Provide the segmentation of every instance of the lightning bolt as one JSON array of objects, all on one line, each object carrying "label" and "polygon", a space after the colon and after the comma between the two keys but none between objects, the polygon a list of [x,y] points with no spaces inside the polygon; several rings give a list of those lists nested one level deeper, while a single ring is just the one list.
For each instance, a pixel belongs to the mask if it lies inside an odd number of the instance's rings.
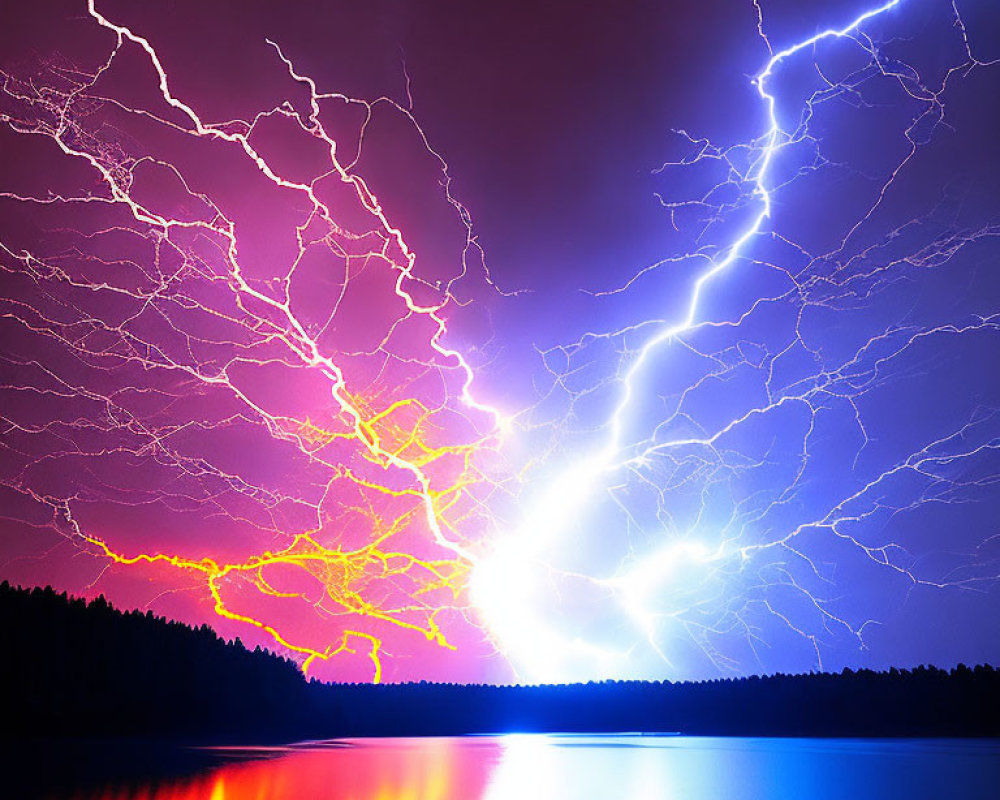
[{"label": "lightning bolt", "polygon": [[[147,242],[155,254],[151,264],[87,254],[79,249],[49,257],[0,242],[7,272],[32,282],[27,303],[10,297],[3,317],[29,335],[53,342],[112,386],[123,370],[179,375],[180,387],[153,385],[107,391],[36,359],[6,359],[24,374],[40,372],[42,376],[2,387],[9,392],[87,402],[105,410],[105,425],[59,419],[36,425],[5,419],[6,446],[22,469],[5,477],[4,487],[52,513],[49,526],[116,566],[180,570],[208,591],[216,615],[257,630],[308,668],[350,654],[368,658],[372,680],[382,679],[386,636],[415,636],[447,651],[456,649],[443,627],[466,624],[465,575],[477,556],[469,545],[483,501],[498,486],[485,474],[483,460],[498,448],[504,417],[473,394],[473,368],[460,351],[445,344],[447,309],[458,303],[451,287],[469,273],[468,252],[476,248],[468,213],[447,189],[446,200],[457,212],[467,234],[460,272],[434,284],[417,275],[415,253],[365,180],[340,156],[336,140],[324,123],[323,104],[341,103],[362,109],[370,120],[375,104],[320,90],[312,79],[299,73],[277,44],[269,41],[292,81],[308,90],[308,112],[300,113],[289,102],[246,121],[208,122],[173,91],[166,67],[149,39],[107,18],[88,0],[88,17],[115,37],[113,49],[95,73],[55,67],[57,85],[40,87],[4,74],[4,96],[12,110],[0,117],[19,136],[42,136],[68,158],[88,165],[105,191],[71,196],[3,192],[2,199],[19,205],[124,209],[127,217],[80,237],[86,243],[119,236]],[[235,149],[273,188],[305,201],[294,230],[298,249],[288,271],[265,283],[248,274],[241,227],[207,192],[194,189],[182,168],[158,158],[130,156],[86,129],[87,116],[109,106],[192,140]],[[30,473],[62,459],[97,462],[123,458],[154,461],[175,473],[162,497],[168,508],[202,509],[232,525],[287,541],[237,558],[216,553],[194,556],[141,544],[115,545],[113,536],[81,521],[79,509],[99,490],[100,480],[73,494],[36,489]],[[183,440],[194,430],[210,433],[231,428],[263,428],[272,442],[302,462],[308,476],[303,487],[276,488],[212,463],[214,454],[193,457]],[[391,269],[391,294],[401,311],[369,352],[332,352],[327,330],[345,305],[353,274]],[[259,396],[261,386],[235,376],[247,368],[265,370],[273,366],[321,380],[334,406],[315,418],[276,410]],[[311,182],[289,178],[255,142],[260,128],[275,117],[326,151],[327,167]],[[310,320],[299,311],[293,280],[317,247],[346,263],[345,285],[325,321]],[[155,75],[163,115],[100,97],[97,87],[128,44],[140,50]],[[193,391],[221,391],[238,409],[220,419],[166,424],[153,421],[127,395],[164,397],[167,410]],[[144,167],[161,169],[178,182],[194,215],[173,214],[137,197],[137,172]],[[265,604],[294,599],[325,620],[330,641],[317,643],[278,612],[271,615],[246,608],[248,591]],[[360,235],[339,225],[329,185],[351,194],[335,196],[338,210],[354,204],[374,227]],[[384,98],[380,101],[408,120],[447,181],[448,169],[407,108]],[[42,456],[11,443],[18,437],[67,443]],[[92,437],[121,435],[123,442],[97,446],[85,440]],[[108,299],[92,314],[84,308],[88,294]],[[206,334],[205,322],[230,329],[217,340]],[[108,487],[122,504],[135,489]],[[214,348],[235,352],[219,365]],[[117,302],[133,310],[114,321]],[[361,519],[359,535],[350,533],[352,518]]]},{"label": "lightning bolt", "polygon": [[[903,3],[893,0],[780,50],[767,35],[761,3],[751,0],[766,63],[750,82],[763,119],[755,139],[728,147],[675,130],[685,155],[653,171],[656,176],[711,170],[705,192],[657,193],[674,233],[695,242],[592,297],[624,296],[673,268],[687,270],[678,309],[543,350],[533,368],[538,394],[513,414],[490,402],[483,373],[526,368],[464,337],[460,319],[509,300],[491,277],[468,210],[453,194],[450,168],[418,122],[405,64],[405,100],[363,99],[323,89],[276,40],[261,45],[294,98],[221,122],[185,91],[163,45],[87,3],[80,24],[109,38],[86,69],[53,56],[27,74],[0,72],[0,135],[66,168],[0,192],[1,447],[4,524],[33,542],[4,554],[7,571],[82,576],[88,592],[119,590],[161,611],[276,647],[322,678],[364,679],[504,677],[538,680],[681,676],[762,668],[769,648],[795,649],[797,662],[823,666],[828,638],[862,648],[878,613],[836,604],[843,570],[871,569],[909,589],[993,586],[988,539],[948,568],[923,564],[885,527],[914,513],[978,502],[998,478],[1000,401],[982,399],[958,422],[922,428],[890,451],[866,398],[937,368],[930,344],[975,342],[1000,332],[1000,315],[976,302],[924,318],[912,310],[871,321],[877,302],[916,307],[901,287],[944,273],[981,245],[1000,240],[1000,225],[982,219],[961,227],[954,197],[902,224],[886,211],[919,150],[944,128],[946,89],[994,62],[977,57],[956,4],[950,6],[953,61],[933,78],[891,56],[897,40],[878,45],[865,30]],[[367,173],[381,115],[390,115],[434,174],[434,198],[451,218],[452,260],[429,258],[395,204],[392,181]],[[900,125],[902,146],[885,173],[829,157],[817,134],[831,99],[860,110],[893,105],[865,96],[871,83],[890,87],[914,115]],[[826,169],[862,178],[874,188],[825,253],[785,229],[782,200]],[[782,80],[810,52],[815,52],[805,91]],[[120,72],[137,63],[136,73],[121,97]],[[849,333],[818,335],[831,318]],[[889,228],[875,244],[864,238],[883,221]],[[835,459],[818,481],[813,464]]]},{"label": "lightning bolt", "polygon": [[[941,95],[952,74],[989,63],[974,58],[958,8],[951,6],[968,60],[948,71],[938,91],[921,86],[911,74],[886,68],[862,30],[866,23],[897,8],[901,0],[893,0],[865,11],[842,27],[826,29],[776,52],[765,34],[760,6],[755,2],[759,32],[771,57],[752,81],[768,124],[753,146],[754,162],[743,172],[725,150],[680,132],[697,150],[695,157],[678,163],[685,166],[709,159],[726,163],[735,177],[728,182],[747,185],[756,210],[715,258],[710,258],[691,284],[683,314],[674,321],[640,323],[608,334],[588,334],[572,348],[559,350],[568,359],[588,342],[642,335],[641,345],[628,348],[628,362],[616,380],[617,399],[603,426],[604,444],[558,468],[513,530],[500,533],[496,552],[473,568],[473,597],[522,676],[530,681],[605,678],[635,673],[631,647],[606,647],[547,619],[540,609],[556,595],[559,603],[623,608],[662,663],[648,672],[653,678],[675,668],[659,639],[665,619],[683,626],[708,659],[722,669],[740,667],[710,641],[737,634],[766,647],[758,627],[746,619],[729,585],[763,551],[781,551],[805,563],[811,575],[827,582],[824,568],[794,544],[807,532],[825,530],[860,551],[865,557],[917,584],[961,585],[922,579],[898,561],[905,551],[897,544],[873,545],[848,530],[879,512],[854,510],[902,474],[917,474],[955,492],[971,484],[942,477],[941,464],[984,456],[996,447],[996,440],[950,449],[963,440],[981,438],[990,415],[978,415],[953,434],[934,440],[834,504],[830,511],[766,542],[747,544],[724,531],[756,522],[790,502],[800,484],[820,406],[816,398],[826,393],[844,398],[854,410],[866,447],[869,438],[853,398],[873,385],[879,370],[862,378],[861,363],[901,335],[904,341],[879,358],[885,365],[924,338],[995,330],[996,317],[982,317],[967,325],[943,325],[916,332],[893,328],[868,340],[841,369],[803,382],[800,391],[789,391],[722,424],[711,434],[671,437],[669,424],[681,418],[679,411],[659,424],[650,439],[632,445],[624,434],[635,422],[635,405],[653,357],[668,344],[681,343],[696,355],[720,361],[718,375],[728,370],[723,358],[700,352],[683,341],[686,334],[728,326],[737,329],[774,297],[760,296],[736,321],[720,323],[703,319],[704,298],[712,285],[736,268],[765,229],[773,211],[774,166],[782,151],[806,140],[814,103],[822,99],[822,90],[809,99],[799,128],[789,133],[779,121],[777,93],[771,87],[778,69],[797,55],[830,40],[847,40],[867,52],[879,75],[895,77],[911,96],[927,106],[906,132],[911,149],[887,179],[871,208],[847,233],[841,246],[876,212],[890,186],[917,150],[919,124],[944,117]],[[687,454],[700,447],[724,464],[720,442],[766,415],[801,407],[809,420],[803,440],[802,464],[781,496],[748,519],[738,519],[735,507],[718,544],[711,545],[683,534],[642,554],[632,553],[613,575],[596,578],[590,571],[557,567],[553,554],[574,550],[573,536],[583,527],[603,524],[587,519],[602,497],[620,506],[625,525],[642,529],[622,495],[630,477],[659,498],[658,517],[666,517],[666,490],[643,472],[657,457],[677,452],[675,487],[692,480],[690,463],[710,465]],[[863,631],[873,620],[856,625],[833,612],[785,564],[773,563],[769,575],[745,589],[771,618],[810,644],[818,666],[823,667],[820,642],[822,631],[842,627],[863,646]],[[821,631],[810,630],[761,594],[765,587],[787,585],[821,620]],[[944,251],[951,256],[967,243],[996,235],[989,226],[913,257],[912,263],[930,264]],[[703,207],[721,217],[722,207],[709,200],[675,203],[661,200],[672,214],[687,206]],[[571,593],[555,586],[586,583],[585,600],[574,600]],[[703,385],[701,380],[684,391],[675,408]],[[706,481],[699,521],[705,514],[710,483]],[[797,329],[795,342],[773,359],[772,365],[802,339]],[[796,286],[793,293],[804,289],[790,273],[778,267]],[[845,90],[839,83],[827,82],[827,91]],[[652,269],[692,257],[663,260]],[[672,586],[671,597],[663,598],[663,586]],[[645,270],[618,291],[626,291]],[[870,273],[850,278],[862,282]]]},{"label": "lightning bolt", "polygon": [[867,21],[897,6],[901,0],[892,0],[882,6],[865,12],[843,28],[826,30],[774,54],[753,82],[766,110],[769,126],[763,135],[764,145],[752,179],[754,186],[753,193],[760,203],[760,210],[751,223],[728,248],[724,257],[712,263],[695,281],[691,291],[686,314],[680,321],[662,328],[644,343],[622,379],[621,399],[609,421],[609,441],[596,460],[602,469],[618,469],[622,465],[615,460],[620,455],[622,430],[635,390],[635,385],[653,352],[662,345],[693,329],[698,322],[701,299],[707,285],[730,268],[742,256],[748,245],[761,231],[772,211],[772,196],[767,184],[771,165],[785,135],[779,123],[776,112],[777,102],[775,96],[767,91],[766,86],[779,64],[799,52],[825,39],[849,37]]}]

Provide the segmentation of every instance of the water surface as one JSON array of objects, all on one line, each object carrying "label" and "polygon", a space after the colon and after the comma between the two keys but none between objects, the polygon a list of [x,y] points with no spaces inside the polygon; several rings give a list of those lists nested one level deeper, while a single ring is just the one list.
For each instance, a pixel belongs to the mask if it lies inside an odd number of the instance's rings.
[{"label": "water surface", "polygon": [[274,748],[241,748],[216,752],[224,762],[193,777],[115,787],[68,797],[102,800],[529,800],[651,799],[702,800],[861,800],[895,798],[910,800],[995,800],[1000,784],[1000,740],[913,740],[771,739],[628,735],[608,736],[509,735],[493,737],[331,740]]}]

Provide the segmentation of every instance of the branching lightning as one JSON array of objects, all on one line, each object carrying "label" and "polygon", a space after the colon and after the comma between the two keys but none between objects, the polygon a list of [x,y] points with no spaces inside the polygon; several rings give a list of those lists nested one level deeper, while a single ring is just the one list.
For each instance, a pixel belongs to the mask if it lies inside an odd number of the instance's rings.
[{"label": "branching lightning", "polygon": [[[468,231],[460,274],[431,284],[415,275],[416,256],[362,177],[340,159],[320,106],[358,106],[364,113],[357,152],[376,104],[322,92],[273,44],[292,81],[308,88],[308,114],[287,103],[246,121],[207,122],[172,91],[167,71],[150,40],[108,19],[88,0],[89,17],[114,36],[115,45],[100,68],[89,74],[53,65],[46,85],[4,74],[5,124],[19,136],[40,136],[94,171],[101,185],[80,196],[3,193],[5,202],[38,207],[95,208],[114,222],[87,232],[74,232],[71,246],[51,256],[3,243],[4,268],[18,286],[2,317],[29,338],[52,341],[69,359],[7,358],[31,379],[4,387],[7,394],[78,402],[93,409],[35,424],[5,419],[5,446],[16,469],[5,476],[4,487],[52,512],[50,526],[119,565],[167,565],[198,577],[221,617],[258,628],[309,665],[357,650],[371,660],[370,678],[382,676],[383,629],[418,636],[439,647],[454,649],[438,621],[443,614],[464,615],[463,578],[474,556],[466,546],[480,505],[492,489],[479,455],[494,448],[499,412],[472,397],[472,368],[460,352],[444,344],[446,306],[456,301],[450,286],[464,274],[473,241],[466,211],[448,194]],[[152,122],[162,133],[235,148],[274,189],[293,195],[295,250],[284,269],[251,277],[245,265],[246,226],[202,189],[170,160],[128,152],[127,136],[100,126],[102,113],[117,113],[138,122]],[[195,512],[204,527],[215,517],[245,531],[251,554],[220,559],[210,541],[186,549],[210,553],[197,557],[175,552],[116,544],[114,534],[81,520],[77,507],[86,507],[103,492],[114,503],[161,511]],[[195,456],[191,437],[229,429],[270,440],[277,457],[302,472],[303,484],[276,488],[220,466],[210,449]],[[309,181],[287,178],[254,143],[260,128],[276,120],[326,149],[326,165]],[[164,110],[157,112],[101,97],[100,86],[129,45],[138,47],[155,73]],[[382,332],[369,322],[370,349],[344,350],[342,315],[363,323],[370,304],[385,304],[380,295],[350,297],[354,285],[374,271],[398,307]],[[267,600],[295,600],[326,619],[328,644],[281,630],[296,627],[282,611],[272,612],[284,624],[242,609],[253,592]],[[344,275],[338,297],[316,317],[295,281],[316,253]],[[91,464],[120,459],[137,465],[151,461],[166,473],[160,486],[105,486]],[[56,461],[81,463],[92,476],[72,493],[40,490],[37,473]],[[260,398],[274,380],[311,399],[324,385],[334,407],[314,406],[322,420],[275,408],[310,409],[309,403]],[[158,197],[138,199],[150,172],[183,194],[181,215]],[[203,396],[203,416],[174,423],[169,411],[193,394]],[[406,108],[381,100],[413,125],[429,156],[447,171]],[[261,534],[286,538],[287,545],[255,552],[252,540]],[[367,217],[371,229],[344,227],[337,214]],[[113,247],[136,256],[104,257],[99,252]]]},{"label": "branching lightning", "polygon": [[[454,196],[449,166],[418,122],[407,69],[405,101],[361,99],[321,88],[289,45],[261,42],[288,99],[229,120],[183,83],[155,32],[123,24],[89,0],[81,26],[104,39],[86,67],[55,56],[0,71],[0,141],[55,169],[24,177],[8,163],[0,191],[0,372],[3,523],[5,571],[56,580],[82,576],[87,589],[167,605],[168,613],[276,647],[321,677],[564,680],[606,677],[671,677],[836,665],[863,648],[893,604],[862,592],[878,582],[903,597],[916,590],[978,590],[998,583],[997,533],[974,526],[945,544],[911,521],[987,503],[1000,474],[1000,394],[985,377],[961,406],[923,417],[906,402],[908,393],[931,392],[964,353],[994,352],[1000,318],[979,250],[1000,241],[1000,216],[971,213],[973,189],[949,186],[906,204],[923,153],[952,131],[946,112],[956,88],[997,64],[978,55],[956,2],[935,11],[948,65],[911,58],[908,3],[892,0],[781,49],[758,0],[747,3],[749,38],[760,37],[764,66],[749,83],[761,122],[751,141],[729,144],[675,130],[678,153],[653,172],[673,249],[663,259],[586,292],[596,305],[661,297],[655,318],[635,310],[594,331],[571,319],[531,365],[464,334],[456,320],[517,299],[496,289],[467,208]],[[501,411],[482,388],[506,369],[531,374],[540,395]],[[377,166],[388,151],[426,178],[410,182]],[[886,139],[852,149],[839,141],[868,123]],[[413,232],[433,204],[442,205],[442,230]],[[382,125],[394,143],[379,152]]]},{"label": "branching lightning", "polygon": [[[715,162],[729,170],[725,180],[694,200],[662,201],[675,227],[680,212],[708,212],[700,232],[750,206],[757,206],[718,251],[665,259],[633,276],[618,292],[628,291],[650,273],[677,263],[704,264],[692,279],[680,320],[649,320],[606,333],[588,333],[575,344],[548,351],[570,366],[553,372],[553,389],[568,393],[571,412],[576,399],[611,388],[617,396],[605,423],[596,427],[605,442],[554,473],[494,556],[475,567],[474,595],[516,666],[531,680],[580,679],[628,674],[685,675],[691,667],[674,663],[664,643],[694,646],[700,657],[722,671],[761,668],[760,653],[771,645],[768,629],[784,628],[807,644],[817,667],[824,667],[822,642],[844,631],[863,648],[865,629],[876,620],[836,611],[835,561],[808,554],[807,537],[822,532],[850,545],[854,552],[914,585],[973,588],[996,582],[995,572],[956,572],[944,578],[923,578],[905,547],[893,541],[872,543],[864,526],[940,502],[966,502],[993,482],[996,472],[977,479],[955,478],[948,469],[957,463],[975,472],[996,451],[995,410],[976,408],[963,425],[927,442],[833,500],[825,512],[794,522],[781,516],[800,502],[820,419],[836,403],[847,407],[862,441],[851,460],[856,468],[870,442],[859,404],[926,339],[996,333],[997,315],[980,315],[963,324],[896,324],[875,333],[833,369],[822,365],[822,352],[808,344],[802,317],[813,307],[835,308],[864,302],[901,279],[892,273],[906,268],[931,269],[948,264],[962,249],[997,236],[996,225],[941,236],[914,253],[884,264],[876,246],[847,258],[849,241],[875,214],[919,148],[944,118],[944,93],[952,77],[992,63],[975,58],[957,5],[950,6],[966,60],[948,69],[935,89],[923,83],[916,70],[884,57],[864,31],[865,24],[901,6],[896,0],[863,12],[843,27],[827,29],[776,52],[766,34],[760,5],[755,3],[759,33],[770,59],[753,81],[768,127],[753,144],[724,148],[679,132],[695,153],[657,171]],[[817,146],[815,161],[798,170],[798,177],[831,165],[820,153],[810,128],[817,105],[843,95],[861,100],[861,87],[874,76],[891,79],[921,108],[904,134],[908,148],[835,250],[817,258],[768,227],[777,193],[796,178],[777,179],[774,172],[783,152],[810,143]],[[800,272],[768,263],[792,287],[774,295],[758,296],[732,320],[713,320],[705,307],[709,289],[748,262],[765,233],[807,264]],[[780,96],[772,87],[782,66],[836,39],[846,41],[869,58],[864,68],[834,82],[814,63],[823,84],[807,97],[796,128],[786,130],[779,118]],[[802,431],[796,466],[780,490],[720,502],[715,493],[740,475],[763,470],[776,456],[748,444],[730,444],[761,420],[795,413],[791,422]],[[655,360],[669,343],[708,363],[704,373],[668,399],[672,409],[650,423],[636,406]],[[739,414],[707,428],[687,408],[689,399],[746,366],[762,374],[763,402],[750,401]],[[698,334],[750,328],[768,307],[783,303],[797,307],[793,337],[774,353],[766,343],[739,342],[730,351],[699,351]],[[605,528],[605,541],[623,528],[640,541],[627,544],[619,569],[559,567],[584,526]],[[652,662],[638,650],[630,634],[603,636],[614,645],[601,645],[585,634],[572,635],[577,605],[618,606],[645,640]],[[618,377],[582,390],[570,388],[586,348],[614,340],[623,354]],[[799,350],[818,369],[782,385],[779,373]],[[909,503],[893,506],[894,482],[913,476],[926,484]],[[677,523],[671,505],[684,503],[688,491],[697,497],[690,527]],[[655,497],[654,519],[641,521],[636,496],[642,491]],[[575,598],[551,587],[575,583],[590,585]],[[890,242],[922,226],[919,219],[890,232]],[[735,204],[713,199],[734,186],[741,190]],[[626,435],[651,425],[653,434],[637,440]],[[782,603],[772,597],[783,587],[795,600]],[[753,657],[749,661],[732,642],[743,641]],[[829,276],[820,269],[844,259]],[[548,616],[538,611],[546,604],[559,609]],[[728,513],[719,520],[717,505],[728,506]]]}]

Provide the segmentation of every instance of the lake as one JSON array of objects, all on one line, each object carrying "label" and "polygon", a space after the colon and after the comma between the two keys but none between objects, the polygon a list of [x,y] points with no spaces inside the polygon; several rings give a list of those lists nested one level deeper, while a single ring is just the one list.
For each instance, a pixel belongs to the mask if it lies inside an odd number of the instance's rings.
[{"label": "lake", "polygon": [[198,773],[180,778],[140,781],[83,793],[77,791],[53,797],[98,800],[530,800],[650,799],[703,800],[859,800],[895,798],[910,800],[996,800],[1000,783],[1000,740],[906,740],[729,738],[635,735],[597,736],[569,735],[507,735],[499,736],[405,739],[351,739],[304,743],[283,747],[219,749],[209,754],[218,762]]}]

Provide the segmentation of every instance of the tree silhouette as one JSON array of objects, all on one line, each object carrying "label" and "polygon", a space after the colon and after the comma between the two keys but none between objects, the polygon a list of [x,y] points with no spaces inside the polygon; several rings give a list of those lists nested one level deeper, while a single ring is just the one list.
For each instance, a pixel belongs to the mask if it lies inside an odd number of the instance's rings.
[{"label": "tree silhouette", "polygon": [[194,628],[137,611],[117,612],[102,596],[89,603],[57,593],[51,588],[27,590],[0,584],[0,653],[5,737],[50,736],[76,737],[139,736],[199,741],[258,742],[343,736],[434,735],[499,732],[604,732],[637,731],[722,735],[843,736],[1000,736],[1000,673],[992,667],[959,665],[950,671],[928,666],[884,672],[845,669],[839,674],[778,675],[684,683],[623,681],[534,686],[505,686],[420,683],[380,685],[307,682],[294,663],[257,647],[251,653],[237,640],[227,643],[206,626]]}]

